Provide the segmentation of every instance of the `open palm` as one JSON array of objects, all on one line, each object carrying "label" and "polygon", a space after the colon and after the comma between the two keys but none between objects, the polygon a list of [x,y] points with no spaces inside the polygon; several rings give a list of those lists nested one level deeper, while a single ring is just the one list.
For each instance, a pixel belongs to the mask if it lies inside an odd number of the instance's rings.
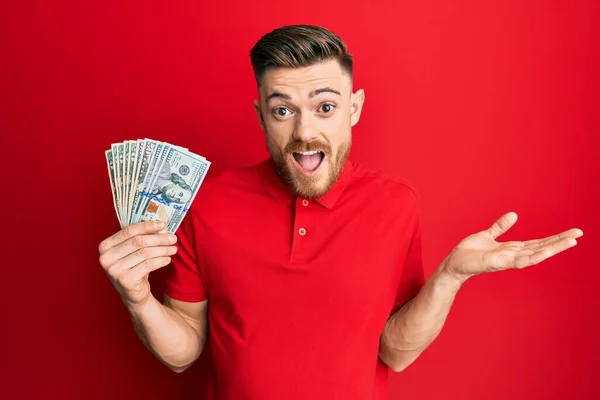
[{"label": "open palm", "polygon": [[496,239],[511,228],[516,222],[518,217],[516,213],[510,212],[501,217],[488,229],[471,235],[460,241],[447,258],[447,268],[453,275],[466,278],[483,273],[517,268],[519,269],[534,265],[577,244],[576,238],[582,236],[583,232],[579,229],[574,228],[545,238],[525,241],[496,242]]}]

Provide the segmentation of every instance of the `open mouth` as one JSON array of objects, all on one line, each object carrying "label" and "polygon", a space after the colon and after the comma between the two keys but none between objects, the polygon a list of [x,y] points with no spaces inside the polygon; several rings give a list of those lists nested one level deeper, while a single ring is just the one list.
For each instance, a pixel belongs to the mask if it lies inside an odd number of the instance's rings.
[{"label": "open mouth", "polygon": [[294,152],[293,157],[302,173],[309,175],[317,171],[321,165],[325,157],[324,151],[307,151],[305,152]]}]

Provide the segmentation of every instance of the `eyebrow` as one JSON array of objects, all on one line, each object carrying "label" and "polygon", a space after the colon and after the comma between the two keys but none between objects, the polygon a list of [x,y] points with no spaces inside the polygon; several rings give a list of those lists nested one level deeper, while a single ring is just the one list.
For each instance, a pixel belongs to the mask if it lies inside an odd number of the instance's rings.
[{"label": "eyebrow", "polygon": [[[325,87],[325,88],[316,89],[309,94],[309,98],[312,98],[317,96],[323,93],[332,93],[341,96],[341,93],[338,91],[329,87]],[[281,98],[287,100],[291,100],[291,96],[288,95],[283,93],[279,92],[276,91],[271,93],[266,97],[265,102],[269,102],[271,99],[276,98]]]}]

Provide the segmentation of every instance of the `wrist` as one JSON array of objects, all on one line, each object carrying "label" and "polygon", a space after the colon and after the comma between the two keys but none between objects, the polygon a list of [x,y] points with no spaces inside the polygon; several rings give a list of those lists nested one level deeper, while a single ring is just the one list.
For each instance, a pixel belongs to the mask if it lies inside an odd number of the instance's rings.
[{"label": "wrist", "polygon": [[149,295],[146,300],[139,302],[133,302],[123,299],[124,304],[130,313],[135,316],[146,314],[158,304],[158,300],[157,300],[151,295]]},{"label": "wrist", "polygon": [[463,274],[456,273],[454,267],[453,269],[446,259],[440,266],[439,271],[438,269],[440,279],[449,285],[455,286],[459,288],[471,277]]}]

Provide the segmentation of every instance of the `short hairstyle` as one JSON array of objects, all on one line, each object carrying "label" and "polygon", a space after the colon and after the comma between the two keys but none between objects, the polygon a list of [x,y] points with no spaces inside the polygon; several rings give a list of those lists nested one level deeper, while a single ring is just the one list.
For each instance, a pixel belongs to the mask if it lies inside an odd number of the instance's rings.
[{"label": "short hairstyle", "polygon": [[337,60],[343,71],[349,75],[352,80],[353,74],[353,57],[347,50],[347,46],[340,37],[323,27],[311,25],[288,25],[276,29],[264,35],[254,46],[250,52],[251,61],[257,83],[259,87],[263,77],[268,68],[291,68],[306,67],[320,62],[330,60]]}]

